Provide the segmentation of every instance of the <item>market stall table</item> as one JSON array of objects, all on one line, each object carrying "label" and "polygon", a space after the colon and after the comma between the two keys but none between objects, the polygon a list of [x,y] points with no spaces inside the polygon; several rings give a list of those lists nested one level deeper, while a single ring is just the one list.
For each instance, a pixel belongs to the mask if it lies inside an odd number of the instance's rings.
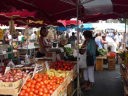
[{"label": "market stall table", "polygon": [[[23,54],[21,53],[24,52],[25,52],[24,55],[26,55],[26,53],[30,55],[31,58],[32,56],[33,55],[35,56],[35,53],[36,49],[40,48],[38,46],[34,46],[32,47],[19,47],[18,49],[19,53]],[[31,53],[33,52],[33,54]]]},{"label": "market stall table", "polygon": [[108,58],[106,57],[108,56],[97,56],[96,59],[96,71],[103,71],[103,60]]}]

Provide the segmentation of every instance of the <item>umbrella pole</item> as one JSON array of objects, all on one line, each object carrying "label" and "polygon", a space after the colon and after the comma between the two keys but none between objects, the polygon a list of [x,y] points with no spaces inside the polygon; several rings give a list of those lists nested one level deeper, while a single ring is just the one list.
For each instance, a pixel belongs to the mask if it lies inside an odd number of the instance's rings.
[{"label": "umbrella pole", "polygon": [[77,68],[77,96],[82,96],[82,92],[80,86],[80,79],[79,74],[80,76],[79,71],[79,67],[78,63],[79,57],[79,24],[78,26],[79,22],[79,10],[80,0],[77,0],[77,66],[76,64]]}]

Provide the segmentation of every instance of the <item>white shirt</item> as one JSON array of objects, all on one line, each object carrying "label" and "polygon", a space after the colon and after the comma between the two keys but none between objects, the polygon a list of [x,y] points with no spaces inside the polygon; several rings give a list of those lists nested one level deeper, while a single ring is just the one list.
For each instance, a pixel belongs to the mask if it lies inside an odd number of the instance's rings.
[{"label": "white shirt", "polygon": [[117,46],[116,42],[110,37],[108,36],[106,36],[106,41],[108,42],[107,45],[110,46],[111,46],[111,50],[112,52],[116,52]]},{"label": "white shirt", "polygon": [[9,41],[10,40],[12,39],[12,35],[9,34],[8,37]]},{"label": "white shirt", "polygon": [[116,35],[114,37],[115,42],[118,43],[119,43],[119,37],[120,36]]},{"label": "white shirt", "polygon": [[123,40],[123,36],[121,35],[117,36],[119,37],[119,42],[122,42]]},{"label": "white shirt", "polygon": [[11,46],[12,40],[12,35],[8,34],[9,43]]},{"label": "white shirt", "polygon": [[22,41],[22,39],[23,35],[19,35],[21,36],[18,36],[18,41]]},{"label": "white shirt", "polygon": [[36,34],[34,33],[32,33],[30,39],[32,40],[36,40]]}]

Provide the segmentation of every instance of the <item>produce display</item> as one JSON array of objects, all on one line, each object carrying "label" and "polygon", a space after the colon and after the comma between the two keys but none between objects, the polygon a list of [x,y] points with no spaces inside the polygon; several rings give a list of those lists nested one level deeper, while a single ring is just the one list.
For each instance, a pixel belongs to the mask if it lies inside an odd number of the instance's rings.
[{"label": "produce display", "polygon": [[63,81],[64,83],[64,78],[62,77],[50,76],[46,74],[35,74],[35,75],[32,79],[28,79],[25,84],[22,88],[21,92],[20,92],[19,96],[51,96],[51,95],[58,87]]},{"label": "produce display", "polygon": [[64,51],[65,51],[67,56],[71,56],[73,53],[73,49],[69,47],[64,47]]},{"label": "produce display", "polygon": [[98,49],[99,55],[103,56],[107,54],[107,50],[103,49]]},{"label": "produce display", "polygon": [[4,74],[5,75],[0,74],[0,81],[7,82],[14,82],[18,80],[26,77],[27,76],[27,72],[26,74],[25,72],[18,69],[12,69],[8,71]]},{"label": "produce display", "polygon": [[[4,89],[5,90],[9,90],[9,91],[6,91],[5,94],[8,93],[6,94],[12,95],[14,92],[14,94],[18,94],[18,96],[51,96],[59,96],[57,95],[67,91],[60,90],[62,89],[67,88],[68,84],[71,82],[72,78],[73,71],[71,70],[74,68],[74,64],[73,62],[65,61],[61,60],[63,61],[59,61],[53,62],[52,63],[49,70],[44,70],[43,65],[41,68],[43,72],[36,73],[35,75],[31,77],[31,74],[28,74],[34,72],[35,67],[36,69],[36,64],[16,65],[4,74],[0,73],[0,86],[2,90]],[[0,94],[4,94],[3,91],[0,91],[2,92]],[[37,66],[37,70],[38,68],[40,66]],[[12,94],[10,91],[11,90],[12,90]],[[66,90],[68,89],[64,89]]]},{"label": "produce display", "polygon": [[57,70],[70,71],[72,68],[73,70],[74,64],[73,63],[66,61],[56,61],[58,62],[53,62],[53,64],[51,64],[50,68],[53,69]]},{"label": "produce display", "polygon": [[47,74],[50,76],[63,77],[64,77],[68,76],[69,72],[70,71],[65,71],[52,69],[50,69],[46,71],[46,75]]},{"label": "produce display", "polygon": [[115,58],[116,57],[116,53],[114,52],[108,52],[107,55],[107,57],[111,58]]}]

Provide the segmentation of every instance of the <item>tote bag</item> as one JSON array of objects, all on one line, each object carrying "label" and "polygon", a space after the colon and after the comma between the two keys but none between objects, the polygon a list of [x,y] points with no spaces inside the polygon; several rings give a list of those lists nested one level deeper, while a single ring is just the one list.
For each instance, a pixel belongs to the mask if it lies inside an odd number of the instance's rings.
[{"label": "tote bag", "polygon": [[81,68],[82,69],[87,68],[86,57],[86,52],[83,54],[79,54],[79,59],[78,64],[80,69]]}]

